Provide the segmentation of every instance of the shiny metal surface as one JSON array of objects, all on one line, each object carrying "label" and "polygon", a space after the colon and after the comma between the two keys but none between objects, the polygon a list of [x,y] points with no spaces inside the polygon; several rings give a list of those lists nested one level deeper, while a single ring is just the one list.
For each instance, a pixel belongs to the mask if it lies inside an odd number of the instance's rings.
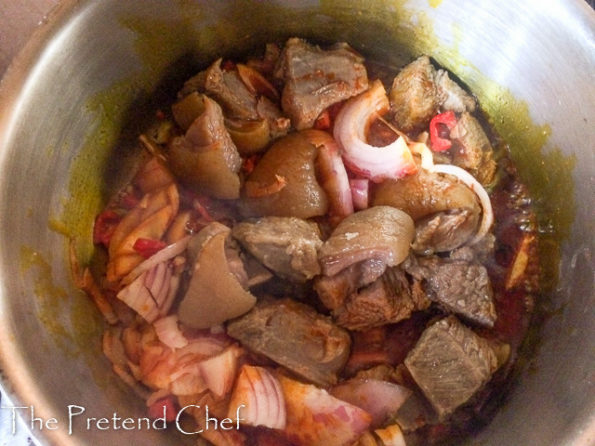
[{"label": "shiny metal surface", "polygon": [[[361,49],[398,65],[404,58],[396,49],[402,36],[389,31],[397,19],[412,27],[431,22],[437,45],[435,55],[441,63],[446,54],[438,48],[456,48],[457,57],[470,63],[457,65],[456,74],[471,85],[477,71],[528,104],[532,121],[552,127],[545,151],[558,147],[577,158],[573,173],[576,212],[570,237],[563,244],[560,284],[551,297],[558,312],[546,321],[541,333],[542,341],[530,370],[525,370],[501,411],[472,444],[491,445],[585,446],[595,444],[595,340],[593,235],[595,154],[593,150],[595,110],[595,13],[581,0],[459,1],[355,2],[249,2],[254,14],[270,14],[266,29],[246,11],[246,2],[169,2],[154,0],[63,1],[8,71],[0,86],[0,351],[4,384],[21,405],[34,407],[37,418],[57,418],[58,430],[33,429],[41,443],[62,445],[105,444],[179,444],[180,438],[165,437],[161,432],[146,429],[132,431],[87,429],[83,417],[143,416],[142,404],[111,376],[109,365],[100,354],[99,339],[79,334],[86,329],[71,314],[81,315],[81,296],[73,287],[67,261],[67,244],[54,223],[72,194],[70,171],[94,136],[98,151],[108,147],[123,126],[121,110],[132,110],[157,87],[173,66],[191,52],[195,61],[205,61],[219,53],[234,53],[275,36],[302,35],[325,40],[347,39]],[[82,406],[87,410],[68,431],[68,405]],[[87,177],[101,179],[104,173],[102,165],[89,163]],[[104,92],[109,90],[109,108],[93,107]],[[361,24],[353,27],[345,17],[360,17]],[[153,34],[142,31],[142,22],[154,30]],[[410,34],[413,43],[423,35]],[[88,238],[92,221],[87,221]],[[167,35],[180,36],[176,42]]]}]

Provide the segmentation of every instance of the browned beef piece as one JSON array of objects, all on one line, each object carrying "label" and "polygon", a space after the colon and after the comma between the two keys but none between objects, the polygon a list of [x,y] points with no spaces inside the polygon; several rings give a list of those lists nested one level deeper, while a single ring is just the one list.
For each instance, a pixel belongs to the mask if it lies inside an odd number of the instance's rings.
[{"label": "browned beef piece", "polygon": [[448,72],[442,69],[436,70],[427,56],[421,56],[401,70],[394,79],[389,96],[394,121],[399,129],[406,132],[420,130],[428,125],[432,117],[440,111],[450,110],[460,113],[467,111],[471,112],[475,110],[475,99],[449,77]]},{"label": "browned beef piece", "polygon": [[366,70],[363,64],[363,59],[348,47],[344,46],[328,50],[323,50],[297,38],[292,38],[287,41],[282,53],[276,75],[285,82],[281,103],[283,111],[290,116],[293,126],[299,130],[311,127],[321,112],[331,105],[356,95],[367,89],[368,81]]},{"label": "browned beef piece", "polygon": [[388,268],[384,275],[370,285],[349,296],[343,306],[333,311],[333,315],[338,325],[342,326],[351,330],[362,330],[398,322],[411,316],[412,311],[426,309],[429,305],[429,300],[422,294],[412,292],[409,282],[403,270],[399,268]]},{"label": "browned beef piece", "polygon": [[435,80],[437,87],[440,106],[444,110],[451,110],[461,114],[466,111],[473,112],[476,106],[475,99],[458,85],[455,81],[451,80],[447,71],[439,69],[435,76]]},{"label": "browned beef piece", "polygon": [[416,235],[412,248],[417,253],[428,255],[437,252],[442,252],[451,251],[461,246],[465,243],[475,234],[479,220],[479,214],[470,209],[459,209],[461,208],[438,213],[418,221],[415,223]]},{"label": "browned beef piece", "polygon": [[223,109],[226,117],[242,120],[251,120],[266,119],[269,124],[271,135],[274,139],[286,133],[289,125],[288,119],[283,117],[278,105],[263,96],[259,96],[251,92],[240,77],[237,70],[221,70],[222,59],[218,59],[210,67],[188,80],[178,95],[183,97],[194,91],[203,92],[217,101]]},{"label": "browned beef piece", "polygon": [[486,268],[480,264],[463,260],[447,259],[436,257],[414,259],[410,257],[403,266],[407,272],[419,280],[423,280],[424,289],[431,300],[437,302],[446,310],[458,314],[468,320],[484,326],[492,327],[497,317],[493,299],[493,292],[491,284]]},{"label": "browned beef piece", "polygon": [[293,217],[264,217],[253,221],[246,221],[236,224],[232,230],[232,236],[240,242],[244,248],[279,276],[297,282],[304,282],[321,273],[318,261],[318,250],[321,246],[320,233],[315,224]]},{"label": "browned beef piece", "polygon": [[405,364],[411,375],[435,409],[439,417],[443,419],[460,406],[464,404],[480,389],[487,383],[498,366],[497,357],[489,342],[476,334],[457,320],[453,315],[436,322],[426,329],[414,348],[410,351],[405,360]]},{"label": "browned beef piece", "polygon": [[333,310],[343,305],[346,297],[353,293],[358,289],[371,283],[383,274],[386,269],[386,265],[383,261],[375,259],[369,259],[350,266],[333,276],[318,276],[314,282],[314,287],[321,301],[328,309]]},{"label": "browned beef piece", "polygon": [[421,129],[427,125],[432,117],[437,113],[439,104],[438,93],[434,79],[436,72],[427,56],[422,56],[403,68],[394,79],[389,95],[393,118],[398,128],[403,131],[408,132]]},{"label": "browned beef piece", "polygon": [[413,220],[405,212],[389,206],[376,206],[357,212],[345,218],[335,229],[320,249],[319,258],[324,275],[332,276],[353,264],[370,259],[380,260],[388,266],[396,266],[407,257],[414,234]]},{"label": "browned beef piece", "polygon": [[240,155],[224,125],[224,117],[220,106],[213,100],[203,95],[204,111],[194,120],[183,136],[176,136],[170,140],[168,154],[169,166],[179,179],[194,188],[215,198],[230,199],[239,198],[240,186],[240,179],[238,175],[242,162]]},{"label": "browned beef piece", "polygon": [[450,137],[454,142],[452,150],[453,158],[453,164],[468,170],[483,184],[488,184],[493,180],[497,166],[493,158],[493,150],[488,138],[479,122],[470,114],[466,112],[462,114],[457,123],[450,133]]},{"label": "browned beef piece", "polygon": [[324,386],[335,384],[337,380],[337,374],[344,366],[349,356],[351,340],[347,331],[335,325],[326,317],[321,315],[308,306],[289,299],[282,299],[268,302],[261,301],[248,313],[229,323],[227,327],[227,333],[242,343],[244,347],[267,357],[313,383]]}]

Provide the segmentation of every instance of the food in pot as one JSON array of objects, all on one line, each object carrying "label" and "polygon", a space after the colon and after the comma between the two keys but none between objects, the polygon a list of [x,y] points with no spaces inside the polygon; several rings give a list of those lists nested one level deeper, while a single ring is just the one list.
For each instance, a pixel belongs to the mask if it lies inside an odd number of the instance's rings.
[{"label": "food in pot", "polygon": [[156,124],[139,138],[148,150],[135,176],[95,219],[94,242],[107,252],[107,263],[94,275],[84,268],[78,280],[107,319],[103,348],[116,373],[147,401],[148,413],[172,421],[181,413],[201,427],[207,416],[239,420],[236,429],[200,430],[201,440],[216,445],[376,446],[450,443],[473,432],[489,419],[499,395],[505,389],[529,322],[538,271],[534,217],[527,194],[502,143],[491,131],[474,97],[425,55],[393,73],[394,81],[384,85],[377,67],[344,42],[324,49],[296,37],[282,45],[268,44],[264,56],[241,61],[219,59],[185,83],[170,110],[160,111]]}]

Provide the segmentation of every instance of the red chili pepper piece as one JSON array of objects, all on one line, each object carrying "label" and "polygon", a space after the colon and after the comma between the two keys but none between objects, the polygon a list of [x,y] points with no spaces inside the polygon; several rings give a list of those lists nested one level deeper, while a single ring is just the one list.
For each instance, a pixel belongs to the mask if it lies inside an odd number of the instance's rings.
[{"label": "red chili pepper piece", "polygon": [[138,238],[132,248],[139,253],[143,258],[148,258],[167,246],[163,241],[159,240],[143,238]]},{"label": "red chili pepper piece", "polygon": [[450,139],[444,137],[444,127],[448,128],[448,132],[454,128],[457,123],[456,117],[453,111],[447,111],[433,117],[429,125],[431,144],[431,148],[433,151],[440,152],[447,150],[453,145]]},{"label": "red chili pepper piece", "polygon": [[102,244],[107,247],[114,232],[121,219],[121,218],[117,213],[112,210],[103,210],[96,218],[93,230],[93,240],[95,244]]}]

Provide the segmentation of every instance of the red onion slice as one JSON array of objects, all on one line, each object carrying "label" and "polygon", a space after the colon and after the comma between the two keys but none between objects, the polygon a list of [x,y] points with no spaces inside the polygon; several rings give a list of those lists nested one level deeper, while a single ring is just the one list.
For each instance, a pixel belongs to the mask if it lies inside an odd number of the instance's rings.
[{"label": "red onion slice", "polygon": [[349,180],[350,191],[351,193],[353,205],[355,210],[360,210],[367,209],[369,205],[369,179],[354,178]]},{"label": "red onion slice", "polygon": [[244,365],[241,369],[231,398],[228,417],[235,418],[235,412],[241,403],[247,405],[241,414],[243,424],[255,426],[263,426],[274,429],[284,429],[286,425],[286,419],[285,402],[281,386],[277,379],[265,368],[256,366]]},{"label": "red onion slice", "polygon": [[122,284],[127,285],[137,278],[142,273],[152,268],[157,264],[164,262],[173,258],[185,251],[192,236],[186,236],[175,243],[171,244],[157,252],[157,253],[141,263],[122,279]]},{"label": "red onion slice", "polygon": [[343,151],[343,159],[348,168],[360,175],[375,182],[379,182],[385,179],[397,179],[417,171],[417,166],[404,138],[400,137],[389,145],[382,147],[374,147],[365,142],[368,128],[373,119],[389,110],[389,102],[384,88],[380,80],[375,80],[367,91],[347,101],[337,116],[334,128],[334,137]]},{"label": "red onion slice", "polygon": [[320,130],[311,129],[301,132],[311,144],[317,147],[318,151],[316,162],[317,171],[321,181],[321,185],[327,194],[329,201],[329,214],[339,220],[348,215],[353,214],[354,210],[347,172],[341,156],[338,144],[329,133]]},{"label": "red onion slice", "polygon": [[162,343],[173,349],[178,349],[188,345],[188,341],[184,336],[178,326],[178,319],[176,315],[172,315],[156,320],[153,324],[157,336]]}]

